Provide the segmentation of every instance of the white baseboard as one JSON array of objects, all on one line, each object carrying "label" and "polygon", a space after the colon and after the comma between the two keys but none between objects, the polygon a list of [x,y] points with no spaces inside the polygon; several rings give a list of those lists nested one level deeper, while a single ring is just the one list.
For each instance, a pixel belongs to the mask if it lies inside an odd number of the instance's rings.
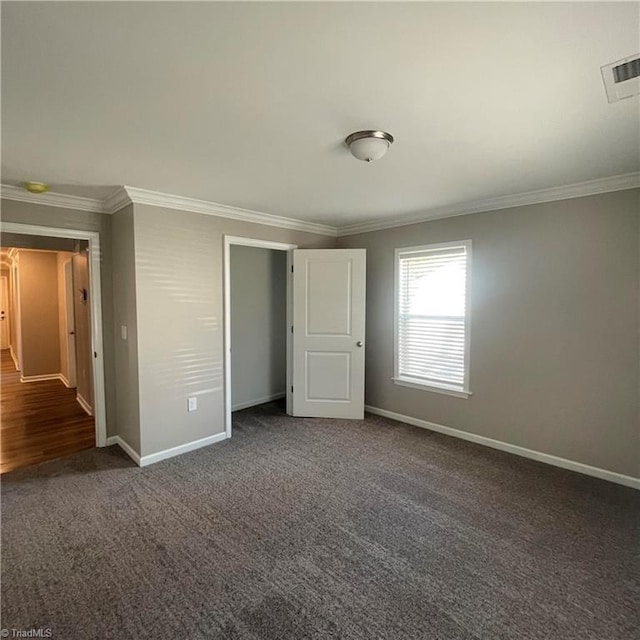
[{"label": "white baseboard", "polygon": [[640,490],[640,479],[552,455],[539,452],[515,445],[430,422],[368,405],[364,409],[371,413],[385,417],[418,427],[426,429],[493,448],[548,464]]},{"label": "white baseboard", "polygon": [[[47,374],[31,376],[21,376],[20,381],[23,383],[39,382],[43,381],[56,380],[60,380],[67,388],[71,388],[71,384],[64,374],[60,373],[56,373],[54,374]],[[16,360],[12,352],[12,357],[14,360],[14,365],[16,366],[16,370],[19,370]]]},{"label": "white baseboard", "polygon": [[141,459],[139,454],[123,439],[117,435],[108,437],[106,441],[106,446],[110,446],[116,444],[139,466],[141,466],[140,463]]},{"label": "white baseboard", "polygon": [[280,392],[272,395],[261,398],[232,405],[232,411],[240,410],[266,403],[272,401],[286,397],[286,392]]},{"label": "white baseboard", "polygon": [[221,433],[178,446],[152,454],[141,456],[123,439],[119,436],[111,436],[107,438],[106,445],[109,446],[116,444],[122,448],[127,454],[138,466],[142,467],[204,447],[226,439],[226,433]]},{"label": "white baseboard", "polygon": [[89,416],[93,416],[93,411],[91,406],[83,397],[80,393],[76,393],[76,399],[77,401],[84,410]]},{"label": "white baseboard", "polygon": [[10,345],[10,354],[14,363],[14,364],[16,371],[19,371],[20,369],[17,356],[15,353],[12,345]]},{"label": "white baseboard", "polygon": [[53,374],[45,374],[41,375],[25,376],[21,375],[20,380],[23,383],[39,382],[43,381],[58,380],[64,382],[60,373]]},{"label": "white baseboard", "polygon": [[171,448],[141,457],[138,465],[145,466],[195,450],[215,443],[227,439],[226,432],[204,438]]}]

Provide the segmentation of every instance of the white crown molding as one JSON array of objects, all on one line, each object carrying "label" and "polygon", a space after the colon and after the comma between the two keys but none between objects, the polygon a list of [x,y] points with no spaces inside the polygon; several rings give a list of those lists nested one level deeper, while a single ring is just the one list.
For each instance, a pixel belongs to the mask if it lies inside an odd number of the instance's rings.
[{"label": "white crown molding", "polygon": [[336,236],[337,232],[335,227],[327,225],[278,216],[257,211],[249,210],[192,198],[162,193],[133,187],[125,186],[126,191],[131,201],[136,204],[142,204],[180,210],[244,221],[259,224],[331,236]]},{"label": "white crown molding", "polygon": [[103,200],[48,192],[41,194],[33,194],[20,187],[9,185],[1,185],[0,197],[9,200],[105,214],[112,214],[130,204],[141,204],[186,211],[244,221],[258,224],[336,237],[337,229],[332,226],[310,222],[224,205],[217,203],[127,186],[119,187]]},{"label": "white crown molding", "polygon": [[562,200],[617,191],[640,187],[640,172],[631,173],[562,186],[474,201],[449,205],[428,210],[417,215],[395,217],[343,226],[338,228],[337,235],[342,236],[351,235],[409,225],[439,219],[528,205]]},{"label": "white crown molding", "polygon": [[21,187],[1,184],[0,197],[4,199],[34,204],[99,213],[103,213],[103,204],[101,200],[84,197],[63,194],[52,192],[48,192],[41,194],[34,194]]},{"label": "white crown molding", "polygon": [[640,187],[640,172],[636,172],[563,186],[450,205],[427,210],[417,215],[392,217],[338,227],[279,216],[258,211],[249,210],[207,201],[127,186],[118,187],[104,200],[55,193],[33,194],[20,187],[1,184],[0,197],[4,199],[97,213],[112,214],[130,204],[141,204],[216,216],[264,225],[330,236],[345,236],[409,225],[444,218],[600,194]]},{"label": "white crown molding", "polygon": [[101,202],[102,208],[102,212],[108,214],[112,214],[133,203],[132,202],[125,188],[121,186],[116,189]]}]

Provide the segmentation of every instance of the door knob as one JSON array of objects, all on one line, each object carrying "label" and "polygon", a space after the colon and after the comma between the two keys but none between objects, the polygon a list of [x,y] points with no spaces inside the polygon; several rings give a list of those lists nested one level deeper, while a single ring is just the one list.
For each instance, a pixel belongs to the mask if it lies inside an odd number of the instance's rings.
[{"label": "door knob", "polygon": [[363,347],[363,342],[361,341],[357,341],[356,346],[359,347]]}]

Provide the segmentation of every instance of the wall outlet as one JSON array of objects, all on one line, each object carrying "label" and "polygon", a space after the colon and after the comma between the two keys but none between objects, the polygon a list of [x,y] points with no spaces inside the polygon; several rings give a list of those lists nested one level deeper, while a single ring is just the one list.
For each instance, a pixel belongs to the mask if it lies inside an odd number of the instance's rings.
[{"label": "wall outlet", "polygon": [[188,410],[189,412],[198,410],[197,409],[197,397],[189,397],[188,400]]}]

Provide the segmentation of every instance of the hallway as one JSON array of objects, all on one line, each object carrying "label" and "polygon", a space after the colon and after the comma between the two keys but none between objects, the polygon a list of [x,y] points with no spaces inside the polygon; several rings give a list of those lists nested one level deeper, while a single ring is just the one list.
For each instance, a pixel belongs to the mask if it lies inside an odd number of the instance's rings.
[{"label": "hallway", "polygon": [[0,437],[0,473],[53,459],[95,446],[94,418],[88,415],[76,401],[76,390],[67,388],[60,380],[20,383],[20,374],[15,368],[9,349],[1,350],[1,414]]}]

